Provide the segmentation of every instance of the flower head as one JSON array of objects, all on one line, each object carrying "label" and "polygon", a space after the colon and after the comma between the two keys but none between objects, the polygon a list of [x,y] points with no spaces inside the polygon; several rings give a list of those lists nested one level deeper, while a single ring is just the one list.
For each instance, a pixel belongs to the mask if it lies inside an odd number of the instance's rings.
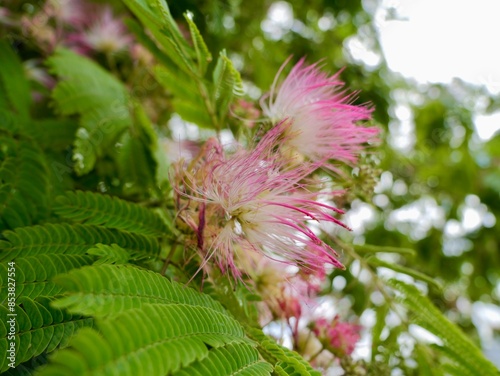
[{"label": "flower head", "polygon": [[132,43],[132,38],[127,32],[125,26],[120,19],[115,18],[110,7],[101,7],[93,11],[94,14],[88,18],[93,21],[84,27],[80,27],[80,30],[76,33],[69,36],[69,42],[73,44],[76,49],[83,53],[93,52],[110,53],[116,53],[124,50]]},{"label": "flower head", "polygon": [[345,322],[341,322],[337,316],[332,321],[322,318],[319,319],[312,324],[312,329],[321,343],[322,343],[333,353],[338,356],[349,355],[353,352],[356,344],[360,338],[360,334],[361,326]]},{"label": "flower head", "polygon": [[270,131],[253,150],[239,150],[227,157],[220,144],[215,140],[208,143],[200,163],[191,173],[185,173],[177,190],[181,195],[197,203],[197,207],[189,212],[181,213],[187,223],[197,223],[194,228],[198,238],[198,248],[207,252],[207,257],[215,257],[217,263],[223,270],[230,269],[236,275],[240,275],[234,263],[235,248],[240,249],[244,252],[260,252],[274,259],[314,270],[323,270],[325,263],[340,267],[344,267],[337,259],[338,255],[331,247],[323,242],[307,225],[307,221],[329,221],[347,227],[333,215],[341,212],[338,208],[316,201],[320,193],[310,190],[316,183],[307,183],[305,179],[317,166],[307,163],[295,168],[287,168],[289,161],[280,154],[272,152],[287,125],[283,124]]},{"label": "flower head", "polygon": [[358,152],[363,150],[363,144],[373,139],[378,132],[378,128],[358,126],[356,122],[370,119],[371,110],[365,107],[352,105],[353,96],[339,89],[345,84],[338,79],[338,74],[330,76],[321,71],[318,64],[307,66],[302,58],[293,68],[281,85],[277,88],[277,81],[280,74],[287,62],[281,67],[269,93],[261,99],[261,106],[265,115],[275,123],[287,119],[291,119],[291,125],[288,131],[289,137],[285,147],[314,161],[323,161],[327,159],[334,159],[349,163],[356,162]]}]

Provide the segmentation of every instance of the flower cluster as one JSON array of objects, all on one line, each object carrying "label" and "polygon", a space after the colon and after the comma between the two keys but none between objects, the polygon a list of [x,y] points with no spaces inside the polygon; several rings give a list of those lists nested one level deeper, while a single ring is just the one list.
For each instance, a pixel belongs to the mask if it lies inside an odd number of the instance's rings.
[{"label": "flower cluster", "polygon": [[306,66],[302,58],[277,90],[275,81],[268,96],[269,103],[261,102],[264,112],[272,122],[272,127],[254,147],[246,149],[238,145],[231,154],[215,139],[209,140],[194,161],[188,167],[182,161],[177,164],[175,177],[179,206],[179,215],[192,229],[196,237],[196,245],[203,258],[203,267],[212,259],[223,272],[229,271],[239,278],[242,274],[235,261],[238,252],[258,252],[276,260],[295,265],[310,274],[323,273],[326,263],[342,269],[338,254],[309,227],[311,222],[322,223],[329,222],[347,228],[335,215],[344,213],[332,204],[331,198],[339,192],[322,190],[321,182],[311,179],[312,174],[320,167],[334,168],[330,163],[331,158],[346,162],[353,162],[365,143],[371,140],[378,130],[361,126],[356,122],[370,118],[370,110],[365,107],[348,104],[352,97],[336,90],[342,83],[335,77],[329,77],[320,71],[318,65]]},{"label": "flower cluster", "polygon": [[[290,125],[285,122],[272,129],[252,150],[238,149],[232,155],[227,155],[217,140],[213,139],[208,142],[197,165],[186,174],[177,177],[179,194],[191,200],[196,204],[191,212],[184,211],[180,213],[187,223],[193,224],[193,229],[197,235],[197,247],[209,258],[214,257],[218,266],[225,272],[228,268],[236,276],[241,275],[233,260],[237,250],[244,252],[260,252],[272,258],[300,266],[312,271],[322,270],[325,264],[332,264],[337,267],[342,267],[336,252],[319,238],[307,225],[307,221],[332,222],[347,227],[333,215],[342,211],[317,199],[324,193],[318,190],[317,183],[308,181],[308,177],[314,170],[317,165],[306,163],[291,169],[290,159],[274,151]],[[327,196],[335,193],[330,191]]]},{"label": "flower cluster", "polygon": [[[317,234],[321,224],[330,223],[345,229],[349,228],[337,217],[344,212],[334,205],[334,198],[342,192],[327,188],[317,177],[317,169],[324,168],[328,171],[337,171],[338,163],[353,164],[367,144],[375,140],[378,129],[364,126],[358,122],[370,119],[371,110],[365,106],[352,105],[353,97],[338,89],[344,84],[336,76],[328,77],[317,64],[308,67],[302,58],[281,85],[277,84],[278,74],[269,93],[261,101],[262,113],[268,118],[255,134],[258,141],[244,147],[238,144],[224,145],[216,138],[209,139],[196,155],[188,161],[182,159],[175,163],[173,177],[179,220],[190,229],[192,247],[200,256],[200,268],[210,271],[214,267],[239,279],[261,296],[260,320],[263,325],[273,321],[281,321],[287,324],[295,349],[310,347],[314,343],[319,350],[314,357],[326,349],[330,355],[342,356],[351,354],[359,337],[360,326],[314,317],[309,314],[327,274],[327,266],[343,269],[339,254]],[[258,113],[245,101],[239,112],[252,114],[249,129],[255,129]]]}]

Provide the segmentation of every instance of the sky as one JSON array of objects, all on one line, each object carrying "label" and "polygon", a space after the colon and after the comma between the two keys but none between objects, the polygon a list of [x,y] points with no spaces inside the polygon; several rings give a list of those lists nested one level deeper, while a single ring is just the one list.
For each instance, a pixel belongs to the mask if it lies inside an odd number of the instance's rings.
[{"label": "sky", "polygon": [[[477,0],[473,1],[455,0],[384,0],[375,15],[375,23],[378,29],[383,52],[390,69],[403,75],[423,83],[428,82],[450,83],[456,77],[468,82],[485,86],[491,94],[500,94],[500,23],[498,19],[500,15],[500,0]],[[483,140],[491,138],[500,127],[500,113],[488,114],[478,112],[475,117],[475,123],[478,136]],[[387,9],[392,9],[392,16],[389,15]]]}]

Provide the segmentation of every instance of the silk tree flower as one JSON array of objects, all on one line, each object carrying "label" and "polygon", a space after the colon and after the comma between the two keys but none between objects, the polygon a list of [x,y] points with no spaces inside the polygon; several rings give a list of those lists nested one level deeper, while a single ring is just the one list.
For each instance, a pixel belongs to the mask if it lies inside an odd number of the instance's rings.
[{"label": "silk tree flower", "polygon": [[306,183],[305,178],[318,167],[309,163],[293,168],[288,168],[290,160],[281,154],[272,151],[282,137],[283,127],[279,125],[270,131],[253,150],[239,150],[227,157],[220,144],[213,138],[207,145],[201,157],[197,158],[199,164],[191,169],[177,168],[176,182],[179,199],[183,197],[189,201],[189,208],[180,211],[179,216],[197,233],[197,246],[204,258],[203,266],[213,257],[217,265],[224,271],[230,270],[236,277],[242,275],[235,264],[235,251],[239,249],[244,252],[260,252],[274,259],[314,271],[323,269],[325,263],[343,268],[335,251],[318,237],[307,225],[307,221],[332,222],[346,228],[333,214],[343,212],[335,207],[316,201],[320,194],[315,183]]},{"label": "silk tree flower", "polygon": [[281,85],[277,85],[278,78],[288,61],[281,67],[272,85],[270,92],[261,98],[261,105],[264,114],[274,123],[278,123],[284,119],[291,119],[291,125],[288,131],[289,139],[284,148],[293,155],[296,153],[313,161],[324,161],[330,159],[338,160],[347,163],[353,163],[357,161],[357,156],[364,148],[364,144],[374,139],[378,132],[378,128],[359,126],[356,122],[371,119],[371,110],[365,106],[356,106],[351,103],[355,96],[347,94],[342,88],[344,83],[338,79],[338,74],[330,76],[320,70],[320,66],[316,64],[307,66],[303,57],[293,68]]},{"label": "silk tree flower", "polygon": [[345,322],[341,322],[337,316],[331,321],[324,318],[321,318],[312,323],[312,329],[316,336],[323,345],[326,348],[334,354],[339,357],[346,355],[351,355],[354,350],[356,344],[360,338],[360,334],[361,326]]},{"label": "silk tree flower", "polygon": [[78,32],[73,34],[68,37],[68,41],[73,48],[84,54],[88,54],[91,52],[99,52],[107,54],[113,54],[124,50],[129,47],[133,40],[130,34],[128,34],[125,26],[121,20],[114,17],[111,8],[107,7],[100,7],[93,11],[87,18],[92,21],[86,25],[79,28]]}]

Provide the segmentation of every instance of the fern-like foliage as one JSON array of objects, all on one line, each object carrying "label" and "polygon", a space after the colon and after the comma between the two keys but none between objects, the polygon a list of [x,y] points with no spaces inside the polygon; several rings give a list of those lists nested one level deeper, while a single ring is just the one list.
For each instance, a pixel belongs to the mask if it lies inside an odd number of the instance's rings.
[{"label": "fern-like foliage", "polygon": [[297,353],[277,344],[274,340],[263,333],[260,329],[246,327],[247,335],[258,343],[258,350],[262,357],[268,362],[275,365],[275,373],[284,376],[321,376],[320,372],[314,369]]},{"label": "fern-like foliage", "polygon": [[154,257],[159,253],[160,247],[156,238],[148,236],[117,230],[88,225],[46,224],[47,225],[18,228],[13,231],[6,231],[3,235],[6,240],[0,240],[0,260],[11,260],[19,256],[27,256],[47,254],[66,254],[83,255],[90,248],[99,243],[111,245],[116,244],[122,248],[140,252],[150,256]]},{"label": "fern-like foliage", "polygon": [[87,254],[92,255],[98,256],[100,258],[94,262],[94,265],[107,264],[125,264],[133,260],[139,260],[145,256],[136,252],[133,256],[131,252],[124,249],[120,247],[115,244],[109,245],[100,244],[96,244],[96,246],[87,250]]},{"label": "fern-like foliage", "polygon": [[[16,294],[17,298],[26,297],[34,299],[40,296],[48,297],[58,295],[63,288],[55,284],[51,279],[60,273],[65,273],[72,269],[92,264],[94,257],[90,256],[55,254],[42,254],[42,255],[22,257],[16,259]],[[7,262],[0,264],[0,302],[6,301],[7,296],[8,279],[4,279],[7,275]]]},{"label": "fern-like foliage", "polygon": [[210,350],[208,356],[202,360],[196,362],[174,374],[174,376],[231,376],[235,375],[242,376],[263,376],[270,375],[274,368],[270,364],[265,362],[260,359],[258,351],[250,345],[242,343],[230,344],[226,346]]},{"label": "fern-like foliage", "polygon": [[17,124],[18,120],[11,114],[4,112],[0,118],[0,156],[0,230],[32,225],[48,217],[49,213],[50,190],[48,177],[49,173],[44,154],[38,145],[30,137],[23,135],[21,126]]},{"label": "fern-like foliage", "polygon": [[140,308],[145,304],[178,304],[196,306],[201,306],[226,315],[225,309],[219,303],[208,296],[178,283],[170,281],[157,273],[137,268],[131,265],[107,265],[90,266],[59,275],[56,279],[57,283],[63,286],[68,295],[56,302],[56,306],[66,308],[70,311],[95,316],[103,316],[115,314],[127,309]]},{"label": "fern-like foliage", "polygon": [[151,32],[155,38],[157,44],[150,39],[135,25],[131,23],[131,29],[141,41],[145,44],[161,63],[155,70],[155,77],[167,90],[174,94],[173,105],[176,112],[186,120],[207,128],[220,129],[229,110],[229,106],[235,95],[242,95],[242,84],[240,75],[224,51],[220,53],[213,72],[211,82],[206,79],[206,71],[212,56],[205,43],[190,13],[184,14],[186,19],[193,42],[193,48],[188,44],[184,38],[171,14],[167,4],[162,0],[124,0],[127,6]]},{"label": "fern-like foliage", "polygon": [[119,198],[97,193],[89,192],[76,191],[74,192],[68,192],[63,196],[59,196],[54,207],[54,211],[63,218],[76,222],[118,229],[146,235],[150,235],[161,236],[167,234],[167,229],[161,217],[151,210],[134,203],[128,202]]},{"label": "fern-like foliage", "polygon": [[[16,365],[35,357],[45,352],[50,352],[57,348],[66,346],[70,337],[79,329],[85,326],[93,326],[93,318],[86,318],[79,315],[71,315],[64,311],[51,306],[51,299],[42,297],[33,300],[26,297],[17,298],[17,304],[15,308],[16,318],[16,327],[15,340],[17,352],[16,353]],[[10,313],[5,306],[1,305],[0,309],[2,320],[0,324],[0,351],[5,354],[8,346],[7,329],[7,314]],[[9,366],[6,357],[0,357],[0,372],[7,370]]]},{"label": "fern-like foliage", "polygon": [[71,347],[55,353],[50,364],[42,371],[40,375],[92,375],[115,374],[119,370],[119,374],[124,376],[149,375],[166,375],[207,356],[210,348],[215,348],[231,343],[248,343],[240,324],[227,315],[206,307],[177,304],[164,305],[156,304],[145,304],[139,309],[127,310],[112,318],[98,322],[99,333],[93,329],[81,330],[71,342]]},{"label": "fern-like foliage", "polygon": [[444,342],[443,346],[435,346],[454,364],[449,369],[457,369],[460,375],[479,375],[498,376],[500,372],[494,365],[485,358],[478,347],[473,343],[432,304],[429,299],[422,295],[415,287],[396,280],[390,280],[389,283],[391,285],[402,293],[400,300],[414,315],[414,322],[426,329],[440,338]]}]

